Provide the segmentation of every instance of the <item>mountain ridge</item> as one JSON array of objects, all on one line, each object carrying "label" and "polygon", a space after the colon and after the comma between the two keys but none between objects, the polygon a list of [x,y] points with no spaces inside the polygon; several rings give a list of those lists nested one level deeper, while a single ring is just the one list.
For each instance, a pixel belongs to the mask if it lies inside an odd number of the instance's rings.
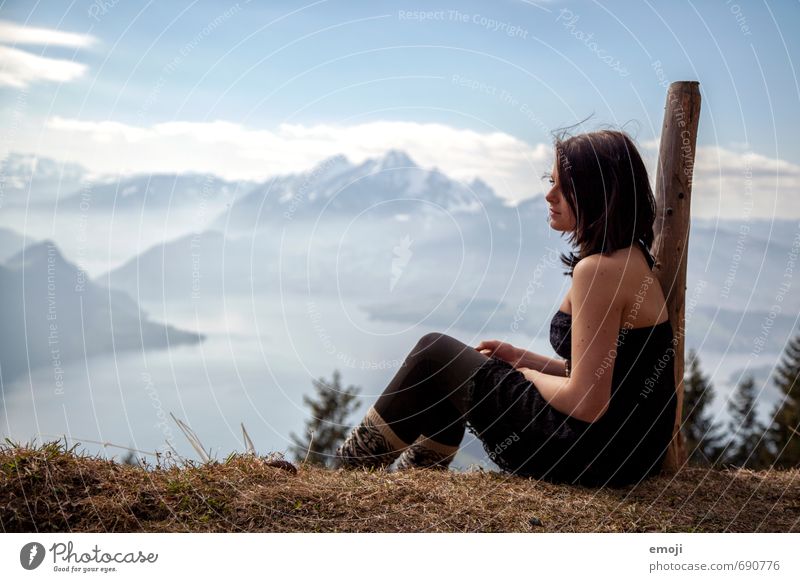
[{"label": "mountain ridge", "polygon": [[[33,368],[50,364],[57,370],[67,363],[110,351],[144,350],[203,341],[203,334],[180,330],[170,325],[152,321],[131,297],[122,291],[99,286],[85,276],[78,267],[66,259],[52,240],[46,239],[25,248],[0,267],[0,323],[5,331],[0,338],[0,365],[5,384]],[[58,383],[57,373],[52,380]]]}]

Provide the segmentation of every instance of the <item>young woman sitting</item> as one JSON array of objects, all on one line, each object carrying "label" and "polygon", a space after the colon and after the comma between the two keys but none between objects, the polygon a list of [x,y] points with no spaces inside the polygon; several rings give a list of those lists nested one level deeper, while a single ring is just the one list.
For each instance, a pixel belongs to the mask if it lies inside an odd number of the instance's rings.
[{"label": "young woman sitting", "polygon": [[551,320],[550,341],[558,357],[549,357],[497,340],[486,340],[473,347],[442,333],[427,333],[416,344],[382,394],[336,452],[340,468],[386,467],[398,459],[397,469],[416,467],[446,468],[453,459],[468,427],[482,442],[490,458],[507,472],[554,481],[596,486],[633,484],[658,472],[671,439],[676,406],[673,330],[668,319],[664,294],[653,272],[652,246],[655,203],[644,163],[632,140],[623,132],[606,130],[556,140],[550,190],[545,197],[549,205],[549,227],[568,235],[573,251],[561,257],[572,285]]}]

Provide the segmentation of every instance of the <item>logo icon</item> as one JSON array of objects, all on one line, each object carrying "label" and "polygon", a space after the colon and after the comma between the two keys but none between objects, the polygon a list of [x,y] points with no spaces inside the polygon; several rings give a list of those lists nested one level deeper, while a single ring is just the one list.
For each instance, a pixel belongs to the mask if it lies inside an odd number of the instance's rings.
[{"label": "logo icon", "polygon": [[43,561],[45,557],[45,549],[43,545],[37,542],[30,542],[23,546],[20,552],[20,562],[23,568],[27,570],[32,570],[38,567]]},{"label": "logo icon", "polygon": [[413,253],[410,248],[411,244],[414,241],[406,234],[399,244],[393,247],[393,257],[391,267],[390,293],[391,293],[400,278]]}]

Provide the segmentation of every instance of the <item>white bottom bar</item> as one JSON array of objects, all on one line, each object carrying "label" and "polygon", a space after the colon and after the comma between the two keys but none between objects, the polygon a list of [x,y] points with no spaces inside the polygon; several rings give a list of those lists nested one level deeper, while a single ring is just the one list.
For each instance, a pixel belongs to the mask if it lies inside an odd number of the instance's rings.
[{"label": "white bottom bar", "polygon": [[[471,580],[570,580],[584,575],[587,579],[642,580],[800,580],[797,562],[800,534],[302,534],[120,534],[0,534],[0,568],[4,580],[93,579],[122,580],[180,580],[249,579],[256,575],[260,580],[316,579],[328,582],[368,579],[387,581],[431,580],[440,575],[446,579]],[[34,570],[24,568],[38,561]]]}]

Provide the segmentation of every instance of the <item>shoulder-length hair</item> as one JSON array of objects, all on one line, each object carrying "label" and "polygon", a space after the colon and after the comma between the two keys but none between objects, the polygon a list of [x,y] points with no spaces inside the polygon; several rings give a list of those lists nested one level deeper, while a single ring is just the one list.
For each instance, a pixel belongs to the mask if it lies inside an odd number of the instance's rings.
[{"label": "shoulder-length hair", "polygon": [[562,192],[576,219],[576,227],[567,240],[578,251],[560,255],[561,262],[569,269],[565,274],[572,276],[575,265],[586,256],[597,253],[609,254],[615,251],[638,243],[643,249],[652,269],[652,258],[650,251],[654,238],[653,225],[656,213],[656,206],[645,165],[633,141],[624,131],[602,130],[568,137],[562,134],[555,138],[556,171]]}]

